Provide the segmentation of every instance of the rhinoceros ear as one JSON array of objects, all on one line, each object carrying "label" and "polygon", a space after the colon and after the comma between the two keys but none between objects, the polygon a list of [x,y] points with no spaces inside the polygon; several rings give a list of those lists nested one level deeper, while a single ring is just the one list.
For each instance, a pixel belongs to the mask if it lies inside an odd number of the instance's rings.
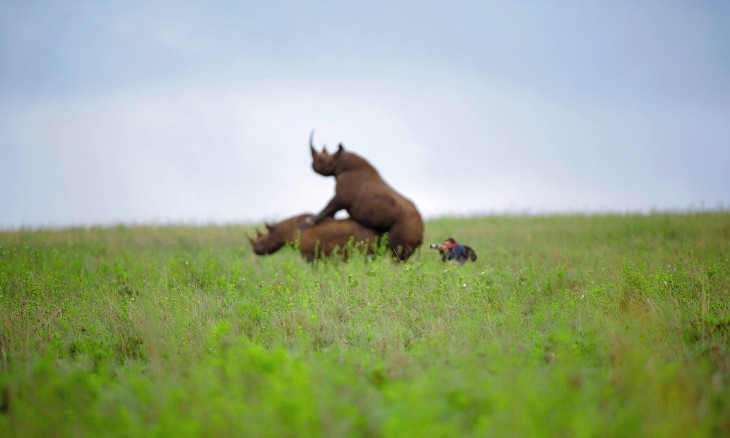
[{"label": "rhinoceros ear", "polygon": [[344,151],[344,147],[342,143],[341,142],[338,146],[338,150],[337,151],[334,155],[337,155]]}]

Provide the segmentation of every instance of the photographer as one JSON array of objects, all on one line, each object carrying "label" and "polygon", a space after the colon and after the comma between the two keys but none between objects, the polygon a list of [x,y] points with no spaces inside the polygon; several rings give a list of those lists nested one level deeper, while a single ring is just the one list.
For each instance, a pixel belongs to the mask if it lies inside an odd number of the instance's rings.
[{"label": "photographer", "polygon": [[456,242],[454,238],[450,237],[445,240],[443,245],[433,244],[429,246],[433,249],[437,249],[441,253],[442,261],[456,262],[463,265],[469,258],[467,250],[464,245]]}]

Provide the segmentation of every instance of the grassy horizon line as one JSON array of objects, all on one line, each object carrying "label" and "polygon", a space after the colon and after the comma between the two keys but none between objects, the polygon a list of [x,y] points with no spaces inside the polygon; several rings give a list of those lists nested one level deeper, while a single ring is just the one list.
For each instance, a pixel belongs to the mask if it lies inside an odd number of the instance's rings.
[{"label": "grassy horizon line", "polygon": [[[423,219],[425,223],[447,219],[473,219],[497,217],[588,217],[592,216],[601,217],[622,217],[668,215],[719,214],[725,214],[730,212],[730,207],[719,205],[715,207],[693,207],[681,208],[622,210],[576,210],[532,211],[528,208],[522,210],[506,211],[485,211],[460,213],[456,212],[430,215],[424,215]],[[191,227],[195,228],[216,227],[253,227],[260,226],[265,222],[277,222],[300,212],[273,218],[230,220],[202,220],[198,219],[182,220],[168,220],[112,221],[95,223],[43,224],[0,224],[0,233],[4,233],[20,231],[59,231],[81,229],[114,228],[122,227],[139,228],[174,227]]]}]

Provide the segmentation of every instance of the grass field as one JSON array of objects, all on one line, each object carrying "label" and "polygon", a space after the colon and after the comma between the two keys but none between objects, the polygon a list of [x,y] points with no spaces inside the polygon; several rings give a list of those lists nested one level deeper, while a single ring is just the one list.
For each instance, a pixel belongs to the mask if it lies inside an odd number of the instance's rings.
[{"label": "grass field", "polygon": [[679,214],[576,216],[503,216],[432,220],[426,224],[427,242],[439,242],[451,235],[477,249],[479,260],[463,266],[447,265],[426,245],[408,263],[398,264],[387,258],[306,264],[292,248],[267,257],[254,256],[243,236],[251,227],[128,227],[21,231],[0,232],[0,436],[617,436],[730,436],[730,212]]}]

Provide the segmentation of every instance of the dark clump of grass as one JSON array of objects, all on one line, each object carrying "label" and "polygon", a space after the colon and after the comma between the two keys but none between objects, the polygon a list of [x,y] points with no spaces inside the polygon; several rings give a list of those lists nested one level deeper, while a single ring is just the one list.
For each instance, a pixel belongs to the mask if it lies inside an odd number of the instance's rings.
[{"label": "dark clump of grass", "polygon": [[352,244],[346,248],[347,263],[338,258],[307,264],[293,247],[266,257],[256,257],[244,242],[248,227],[127,227],[1,232],[0,246],[0,436],[154,435],[345,436],[725,436],[730,428],[730,215],[721,212],[694,214],[444,218],[427,222],[426,243],[451,235],[477,249],[480,259],[462,266],[443,264],[437,252],[423,248],[406,263],[395,263],[384,248],[376,255],[361,254]]}]

